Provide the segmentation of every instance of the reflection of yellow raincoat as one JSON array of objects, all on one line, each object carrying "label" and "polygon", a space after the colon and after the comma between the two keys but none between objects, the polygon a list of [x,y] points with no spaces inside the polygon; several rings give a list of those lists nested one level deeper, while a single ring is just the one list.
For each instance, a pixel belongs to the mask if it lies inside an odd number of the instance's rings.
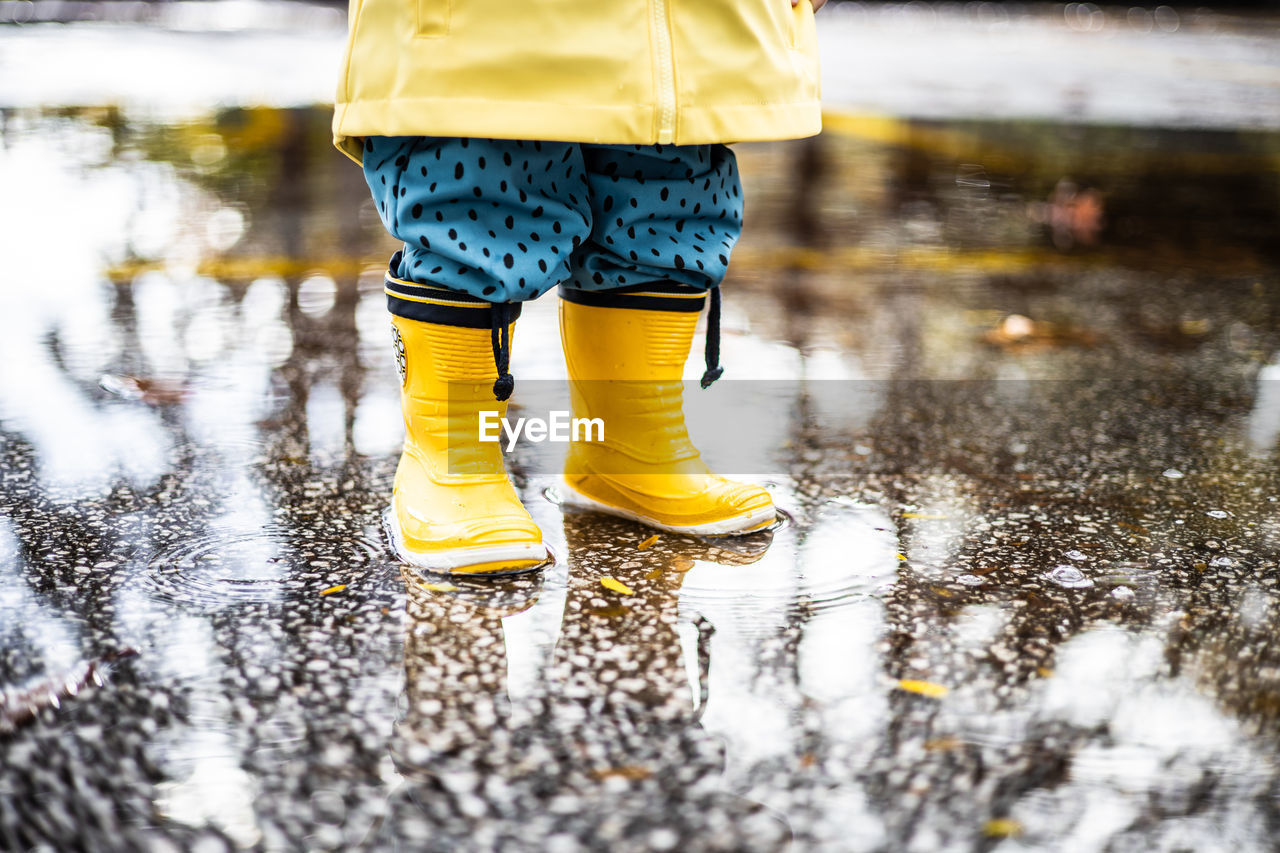
[{"label": "reflection of yellow raincoat", "polygon": [[820,126],[816,40],[810,0],[793,7],[790,0],[350,0],[350,37],[336,99],[335,142],[347,155],[360,159],[358,137],[366,135],[440,135],[637,144],[694,144],[803,137],[817,133]]}]

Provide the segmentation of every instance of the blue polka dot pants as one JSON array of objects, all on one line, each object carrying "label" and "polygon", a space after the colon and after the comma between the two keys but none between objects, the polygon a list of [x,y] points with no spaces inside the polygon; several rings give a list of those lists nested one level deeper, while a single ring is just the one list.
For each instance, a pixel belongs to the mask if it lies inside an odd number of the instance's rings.
[{"label": "blue polka dot pants", "polygon": [[724,145],[671,146],[601,145],[538,141],[426,137],[368,137],[364,144],[364,171],[380,215],[389,232],[405,244],[388,273],[405,282],[442,288],[492,303],[519,302],[539,296],[557,285],[575,291],[602,291],[664,281],[703,291],[717,286],[724,277],[731,251],[741,232],[742,194],[733,153]]}]

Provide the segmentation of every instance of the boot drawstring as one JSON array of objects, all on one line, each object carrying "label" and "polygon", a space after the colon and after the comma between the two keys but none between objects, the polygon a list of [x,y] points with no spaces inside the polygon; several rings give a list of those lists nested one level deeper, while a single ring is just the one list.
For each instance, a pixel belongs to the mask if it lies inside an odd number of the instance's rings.
[{"label": "boot drawstring", "polygon": [[710,289],[710,305],[708,315],[705,344],[705,357],[706,369],[700,381],[701,388],[706,389],[724,374],[723,367],[719,365],[720,355],[720,318],[721,312],[720,291],[718,286]]},{"label": "boot drawstring", "polygon": [[498,375],[493,387],[493,392],[497,401],[505,401],[512,395],[515,381],[509,371],[510,351],[510,305],[506,303],[493,303],[491,307],[491,339],[495,364]]}]

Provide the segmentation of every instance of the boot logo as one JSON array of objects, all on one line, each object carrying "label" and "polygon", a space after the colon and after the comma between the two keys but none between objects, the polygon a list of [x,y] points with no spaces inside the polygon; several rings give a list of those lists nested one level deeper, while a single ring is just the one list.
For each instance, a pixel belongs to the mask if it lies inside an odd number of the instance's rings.
[{"label": "boot logo", "polygon": [[393,340],[396,361],[401,380],[402,386],[404,386],[407,380],[407,368],[405,347],[399,330],[392,324]]}]

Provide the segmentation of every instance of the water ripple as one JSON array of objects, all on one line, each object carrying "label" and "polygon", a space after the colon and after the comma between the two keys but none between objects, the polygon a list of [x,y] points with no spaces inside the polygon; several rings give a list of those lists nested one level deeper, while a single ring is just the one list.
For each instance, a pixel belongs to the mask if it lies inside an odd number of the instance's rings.
[{"label": "water ripple", "polygon": [[148,560],[141,581],[151,596],[204,609],[239,603],[272,603],[314,589],[316,594],[363,577],[385,560],[381,544],[366,536],[301,537],[280,526],[271,525],[255,531],[214,529],[157,551]]}]

